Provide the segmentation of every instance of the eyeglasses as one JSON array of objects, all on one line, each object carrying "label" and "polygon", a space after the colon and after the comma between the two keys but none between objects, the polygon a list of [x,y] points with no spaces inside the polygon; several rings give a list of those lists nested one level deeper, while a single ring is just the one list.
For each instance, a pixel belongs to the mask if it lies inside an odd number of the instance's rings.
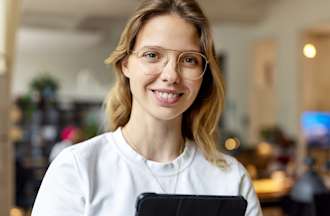
[{"label": "eyeglasses", "polygon": [[150,75],[158,74],[162,72],[162,71],[169,61],[170,57],[169,53],[174,52],[179,53],[177,57],[176,64],[176,69],[177,71],[183,79],[196,80],[201,78],[205,72],[207,67],[208,63],[207,57],[201,53],[193,51],[181,51],[169,49],[158,47],[144,47],[139,50],[134,50],[129,53],[136,55],[143,64],[149,68],[145,72],[145,74]]}]

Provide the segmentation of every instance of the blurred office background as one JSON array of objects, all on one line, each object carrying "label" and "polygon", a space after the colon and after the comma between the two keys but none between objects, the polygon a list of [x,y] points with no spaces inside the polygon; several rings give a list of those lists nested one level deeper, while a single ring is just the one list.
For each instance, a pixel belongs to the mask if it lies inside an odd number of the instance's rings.
[{"label": "blurred office background", "polygon": [[[216,50],[226,83],[226,98],[225,109],[219,129],[222,135],[219,141],[219,149],[235,156],[245,165],[252,178],[265,215],[327,215],[323,204],[330,204],[330,199],[327,193],[330,186],[330,62],[330,0],[199,0],[201,5],[210,19],[213,28]],[[102,111],[102,102],[115,80],[111,68],[102,63],[114,48],[125,23],[139,0],[23,0],[0,0],[0,216],[28,215],[43,176],[51,160],[52,150],[56,144],[57,150],[103,132],[104,118]]]}]

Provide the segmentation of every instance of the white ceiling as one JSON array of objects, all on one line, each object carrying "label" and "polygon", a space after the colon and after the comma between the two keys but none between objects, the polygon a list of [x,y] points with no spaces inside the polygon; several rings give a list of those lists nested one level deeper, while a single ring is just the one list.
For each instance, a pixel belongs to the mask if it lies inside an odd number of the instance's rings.
[{"label": "white ceiling", "polygon": [[[103,24],[110,20],[126,19],[132,12],[140,0],[24,0],[22,7],[22,21],[23,25],[32,25],[49,27],[70,28],[79,28],[85,25],[89,25],[90,26]],[[251,23],[259,21],[265,16],[270,5],[281,0],[198,0],[198,1],[208,17],[214,22],[234,22]]]}]

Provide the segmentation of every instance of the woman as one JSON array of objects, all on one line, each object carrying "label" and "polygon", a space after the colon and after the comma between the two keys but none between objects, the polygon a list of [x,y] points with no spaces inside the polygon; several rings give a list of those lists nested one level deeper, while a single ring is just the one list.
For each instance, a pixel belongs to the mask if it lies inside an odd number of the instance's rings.
[{"label": "woman", "polygon": [[117,81],[106,103],[107,112],[110,122],[110,132],[66,149],[59,155],[51,165],[45,176],[33,209],[33,216],[66,215],[70,216],[81,215],[101,216],[105,215],[124,216],[134,215],[136,198],[142,192],[193,194],[232,195],[242,195],[248,200],[247,216],[261,215],[261,210],[250,180],[245,170],[235,159],[217,152],[216,147],[216,129],[223,104],[224,90],[214,52],[213,42],[207,20],[197,3],[191,0],[144,0],[126,26],[116,49],[105,62],[115,65]]}]

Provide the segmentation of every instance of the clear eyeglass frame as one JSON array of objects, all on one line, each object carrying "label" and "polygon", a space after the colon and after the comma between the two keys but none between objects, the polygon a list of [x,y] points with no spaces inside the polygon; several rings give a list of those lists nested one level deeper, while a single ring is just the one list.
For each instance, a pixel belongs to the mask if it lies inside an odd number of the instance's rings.
[{"label": "clear eyeglass frame", "polygon": [[[207,57],[203,54],[199,52],[193,51],[183,51],[163,48],[161,47],[142,47],[142,49],[129,51],[128,54],[132,54],[136,56],[144,64],[149,67],[156,67],[156,70],[151,69],[144,73],[147,75],[160,74],[169,61],[169,54],[174,52],[178,54],[176,58],[176,66],[180,75],[184,79],[193,80],[197,80],[201,78],[205,73],[209,62],[208,61]],[[185,62],[189,65],[182,65],[181,61],[186,59],[183,57],[188,57],[187,59],[197,62],[197,64],[192,64]],[[157,55],[156,58],[153,58],[148,54]]]}]

